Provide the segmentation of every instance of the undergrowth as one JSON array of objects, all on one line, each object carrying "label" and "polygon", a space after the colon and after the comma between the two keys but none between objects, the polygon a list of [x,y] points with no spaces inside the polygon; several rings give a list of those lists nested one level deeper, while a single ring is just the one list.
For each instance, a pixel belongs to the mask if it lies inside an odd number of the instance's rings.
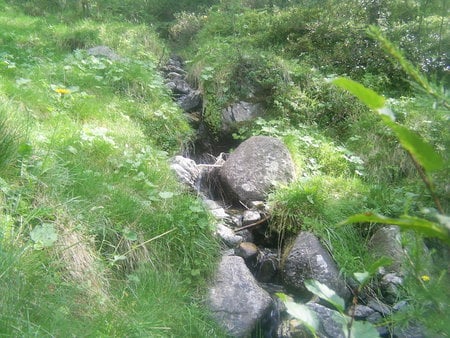
[{"label": "undergrowth", "polygon": [[[30,17],[6,6],[6,12],[0,16],[1,38],[5,47],[0,55],[0,73],[4,80],[0,87],[0,276],[0,336],[59,336],[66,335],[89,336],[221,336],[221,332],[209,319],[209,315],[201,304],[207,278],[214,269],[219,247],[212,233],[211,220],[202,205],[178,183],[168,165],[168,159],[191,140],[193,133],[178,107],[174,104],[157,70],[165,47],[151,28],[123,23],[97,23],[88,19],[74,22],[70,27],[53,17]],[[106,57],[90,55],[85,50],[96,45],[109,45],[120,57],[113,60]]]}]

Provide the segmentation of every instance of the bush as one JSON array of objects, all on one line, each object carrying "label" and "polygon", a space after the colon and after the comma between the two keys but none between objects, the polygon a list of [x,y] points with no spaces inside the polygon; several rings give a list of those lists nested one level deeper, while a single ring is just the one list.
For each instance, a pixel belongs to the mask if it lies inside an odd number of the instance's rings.
[{"label": "bush", "polygon": [[194,13],[185,12],[175,13],[175,22],[169,29],[169,33],[171,38],[175,41],[179,43],[183,44],[190,42],[198,31],[202,28],[205,20],[207,20],[207,16],[202,15]]}]

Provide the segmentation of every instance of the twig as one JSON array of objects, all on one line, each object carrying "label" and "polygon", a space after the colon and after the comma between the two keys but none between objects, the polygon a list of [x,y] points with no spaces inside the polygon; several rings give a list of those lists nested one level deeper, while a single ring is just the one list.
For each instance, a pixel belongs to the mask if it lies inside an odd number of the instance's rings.
[{"label": "twig", "polygon": [[177,229],[175,228],[173,228],[169,230],[148,240],[144,242],[139,244],[139,245],[133,247],[125,253],[122,255],[125,256],[134,250],[145,245],[150,242],[151,242],[168,234]]},{"label": "twig", "polygon": [[258,225],[266,221],[271,217],[267,216],[266,217],[254,223],[238,228],[234,230],[234,232],[238,232],[244,230]]},{"label": "twig", "polygon": [[216,164],[197,164],[198,167],[221,167],[224,165]]}]

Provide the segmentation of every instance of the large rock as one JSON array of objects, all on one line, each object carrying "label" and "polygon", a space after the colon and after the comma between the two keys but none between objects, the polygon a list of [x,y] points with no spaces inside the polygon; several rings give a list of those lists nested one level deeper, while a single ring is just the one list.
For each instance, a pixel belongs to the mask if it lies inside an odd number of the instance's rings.
[{"label": "large rock", "polygon": [[406,257],[402,247],[401,240],[401,235],[399,227],[391,225],[392,226],[384,226],[378,229],[371,238],[368,244],[369,250],[373,255],[379,258],[383,256],[387,257],[392,259],[392,265],[384,267],[382,273],[396,273],[400,275],[402,274],[402,265]]},{"label": "large rock", "polygon": [[322,246],[317,237],[310,233],[305,231],[300,233],[296,239],[293,246],[286,258],[282,268],[283,281],[285,286],[290,290],[300,296],[306,297],[310,295],[304,284],[305,280],[311,279],[316,280],[326,285],[345,300],[348,301],[351,296],[345,282],[339,273],[339,269],[326,249]]},{"label": "large rock", "polygon": [[264,115],[264,110],[262,104],[256,103],[252,103],[243,101],[239,101],[229,106],[222,111],[222,132],[226,133],[234,130],[238,127],[240,123],[253,120],[257,117]]},{"label": "large rock", "polygon": [[245,141],[231,154],[222,167],[219,172],[219,176],[225,191],[240,200],[244,202],[265,200],[268,194],[274,187],[276,183],[286,183],[292,180],[295,172],[293,162],[289,152],[282,142],[276,138],[264,136],[254,136]]},{"label": "large rock", "polygon": [[201,110],[202,104],[202,95],[200,91],[196,90],[192,90],[187,93],[187,94],[180,97],[177,101],[180,107],[186,112],[192,112],[196,110]]},{"label": "large rock", "polygon": [[104,57],[109,59],[113,61],[120,61],[124,59],[108,46],[96,46],[91,48],[87,49],[87,54],[99,57]]},{"label": "large rock", "polygon": [[259,286],[245,264],[244,260],[240,257],[236,256],[224,256],[220,262],[213,287],[209,290],[209,306],[217,322],[223,326],[232,337],[246,337],[251,333],[259,319],[265,316],[270,309],[272,304],[272,300],[268,293]]},{"label": "large rock", "polygon": [[201,170],[193,160],[180,156],[175,156],[171,161],[170,167],[174,170],[177,175],[182,182],[186,184],[195,189],[198,187],[197,183],[199,178],[201,174]]}]

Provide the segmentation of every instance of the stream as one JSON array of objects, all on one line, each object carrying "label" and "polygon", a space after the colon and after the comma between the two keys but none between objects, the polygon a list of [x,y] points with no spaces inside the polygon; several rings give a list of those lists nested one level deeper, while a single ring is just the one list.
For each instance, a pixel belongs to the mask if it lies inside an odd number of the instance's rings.
[{"label": "stream", "polygon": [[[337,312],[316,298],[312,298],[304,283],[305,279],[317,280],[327,285],[346,301],[348,317],[355,321],[374,323],[371,336],[392,337],[424,337],[422,328],[414,324],[407,328],[390,327],[382,321],[386,317],[408,305],[406,301],[396,299],[402,283],[401,272],[387,270],[379,273],[379,284],[371,286],[370,290],[377,290],[381,293],[364,292],[354,295],[358,286],[354,280],[344,280],[332,257],[312,232],[301,231],[289,250],[283,247],[279,234],[269,230],[270,209],[260,191],[269,189],[264,180],[270,181],[274,179],[289,182],[294,180],[294,171],[289,154],[279,140],[263,136],[252,137],[240,144],[228,134],[216,141],[211,136],[202,118],[203,105],[201,93],[187,82],[183,61],[178,57],[171,57],[163,70],[167,85],[173,93],[173,98],[183,110],[197,133],[197,141],[182,155],[172,158],[171,166],[181,181],[190,187],[203,201],[217,221],[216,234],[223,244],[222,260],[215,283],[211,288],[209,305],[217,320],[233,337],[263,337],[272,338],[309,337],[310,333],[304,326],[287,314],[285,306],[275,294],[279,293],[292,294],[318,316],[317,337],[346,337],[345,328],[336,318]],[[401,253],[398,240],[399,232],[396,227],[383,227],[374,236],[375,250]],[[229,114],[231,121],[255,118],[254,107],[245,102],[238,102],[223,111],[224,122]],[[263,182],[263,187],[257,185]]]}]

